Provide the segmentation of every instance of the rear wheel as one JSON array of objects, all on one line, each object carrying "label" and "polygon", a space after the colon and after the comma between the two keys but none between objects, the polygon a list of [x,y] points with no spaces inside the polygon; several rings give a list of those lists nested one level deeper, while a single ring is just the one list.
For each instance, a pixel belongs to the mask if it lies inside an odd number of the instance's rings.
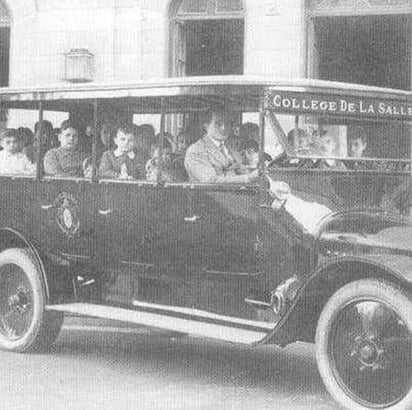
[{"label": "rear wheel", "polygon": [[46,301],[45,288],[39,266],[30,251],[26,249],[13,248],[0,252],[0,348],[7,351],[24,352],[40,350],[50,345],[58,336],[63,320],[63,314],[45,311]]},{"label": "rear wheel", "polygon": [[387,409],[396,410],[412,408],[412,301],[410,295],[385,282],[367,279],[350,283],[337,291],[330,299],[321,313],[316,334],[316,349],[318,366],[323,380],[328,390],[338,403],[349,409]]}]

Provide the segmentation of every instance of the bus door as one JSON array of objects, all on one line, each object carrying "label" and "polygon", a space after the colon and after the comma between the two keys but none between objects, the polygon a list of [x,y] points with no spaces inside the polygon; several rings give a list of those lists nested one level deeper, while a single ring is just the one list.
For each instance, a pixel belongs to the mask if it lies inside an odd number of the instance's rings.
[{"label": "bus door", "polygon": [[196,237],[198,238],[201,269],[197,272],[199,282],[197,303],[199,308],[233,316],[244,316],[250,308],[246,305],[245,300],[253,293],[255,284],[259,274],[257,266],[257,244],[258,236],[257,225],[259,217],[259,199],[257,186],[195,185],[194,190],[193,210],[190,223],[196,226]]},{"label": "bus door", "polygon": [[105,286],[105,297],[110,300],[130,303],[135,295],[135,284],[137,289],[137,276],[151,273],[153,269],[152,259],[148,255],[146,249],[150,247],[150,234],[148,230],[151,225],[151,207],[156,203],[157,189],[153,183],[142,183],[103,179],[99,181],[99,193],[96,220],[96,229],[98,233],[96,237],[96,261],[99,267],[108,274],[108,280]]},{"label": "bus door", "polygon": [[188,205],[187,196],[188,190],[182,186],[159,186],[155,183],[144,181],[125,182],[110,180],[99,181],[100,197],[98,201],[96,247],[99,253],[98,262],[110,277],[106,287],[106,298],[113,301],[138,304],[139,302],[166,303],[179,304],[179,298],[176,294],[181,288],[181,279],[188,265],[187,251],[192,237],[184,234],[184,219]]}]

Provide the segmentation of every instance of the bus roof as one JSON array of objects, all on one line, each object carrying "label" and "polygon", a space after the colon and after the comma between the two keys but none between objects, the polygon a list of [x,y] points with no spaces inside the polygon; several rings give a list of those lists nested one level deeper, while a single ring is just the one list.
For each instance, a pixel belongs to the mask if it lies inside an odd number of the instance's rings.
[{"label": "bus roof", "polygon": [[408,91],[384,88],[355,84],[308,79],[283,79],[266,77],[246,76],[203,76],[201,77],[187,77],[150,80],[124,84],[74,84],[38,87],[12,88],[0,88],[0,102],[71,100],[76,99],[102,99],[136,97],[141,97],[196,96],[207,95],[211,96],[236,95],[261,95],[267,90],[303,93],[308,92],[313,93],[374,98],[381,98],[408,101],[412,101],[412,92]]}]

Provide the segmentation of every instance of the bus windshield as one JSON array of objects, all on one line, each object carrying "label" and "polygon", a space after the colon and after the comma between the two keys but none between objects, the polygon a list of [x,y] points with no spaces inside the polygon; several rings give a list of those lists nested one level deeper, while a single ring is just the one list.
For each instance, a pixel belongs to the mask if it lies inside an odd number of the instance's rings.
[{"label": "bus windshield", "polygon": [[[411,154],[412,122],[407,110],[412,110],[408,105],[391,105],[392,115],[376,102],[368,103],[371,111],[375,109],[374,115],[360,115],[355,106],[350,113],[334,112],[325,108],[325,112],[312,109],[302,110],[302,103],[309,107],[314,98],[284,99],[274,100],[279,106],[266,111],[265,120],[265,137],[263,150],[269,175],[276,179],[288,183],[292,191],[303,196],[324,204],[334,210],[361,208],[376,208],[405,215],[410,215],[411,199]],[[383,115],[378,115],[380,106]],[[292,105],[298,107],[294,111]]]}]

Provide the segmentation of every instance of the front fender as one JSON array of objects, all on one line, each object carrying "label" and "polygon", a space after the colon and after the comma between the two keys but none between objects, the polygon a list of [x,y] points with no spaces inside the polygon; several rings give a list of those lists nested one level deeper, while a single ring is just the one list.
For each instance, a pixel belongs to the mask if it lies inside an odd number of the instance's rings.
[{"label": "front fender", "polygon": [[331,258],[324,263],[318,266],[306,282],[302,285],[293,302],[289,308],[279,321],[273,331],[261,343],[273,343],[283,346],[296,341],[314,342],[314,338],[318,319],[321,312],[328,299],[341,287],[352,281],[367,278],[374,278],[390,282],[405,289],[412,290],[412,256],[386,255],[377,255],[354,256]]},{"label": "front fender", "polygon": [[60,303],[72,299],[74,294],[72,280],[70,273],[70,262],[59,256],[53,254],[42,248],[40,244],[34,242],[23,235],[19,232],[11,228],[6,227],[0,229],[0,251],[12,247],[24,247],[30,249],[39,267],[45,288],[48,303]]}]

